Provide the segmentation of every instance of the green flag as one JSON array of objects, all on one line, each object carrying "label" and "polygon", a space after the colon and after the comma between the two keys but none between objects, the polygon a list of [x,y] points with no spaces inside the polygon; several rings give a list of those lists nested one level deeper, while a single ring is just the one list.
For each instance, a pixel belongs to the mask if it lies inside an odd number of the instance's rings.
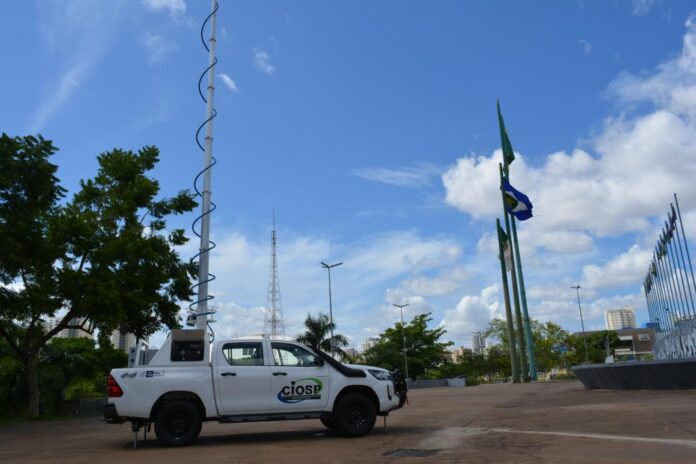
[{"label": "green flag", "polygon": [[506,271],[510,271],[513,265],[512,260],[512,253],[509,239],[507,235],[503,229],[498,225],[497,227],[499,236],[502,243],[503,252],[503,256],[505,264]]},{"label": "green flag", "polygon": [[510,165],[514,160],[515,158],[512,146],[506,129],[504,123],[500,108],[499,100],[497,103],[497,109],[501,139],[501,145],[503,153],[504,163],[506,167]]}]

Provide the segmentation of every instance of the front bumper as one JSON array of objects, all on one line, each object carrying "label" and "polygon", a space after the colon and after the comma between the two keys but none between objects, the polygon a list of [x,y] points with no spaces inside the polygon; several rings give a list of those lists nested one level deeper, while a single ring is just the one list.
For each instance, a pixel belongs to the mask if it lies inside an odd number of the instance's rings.
[{"label": "front bumper", "polygon": [[103,421],[107,423],[114,424],[120,424],[125,422],[126,418],[119,416],[117,412],[116,407],[114,404],[109,403],[104,405],[103,417]]},{"label": "front bumper", "polygon": [[392,372],[392,380],[394,388],[395,393],[399,398],[399,404],[392,409],[398,409],[404,406],[408,401],[407,397],[407,393],[408,389],[406,381],[402,373],[398,370]]}]

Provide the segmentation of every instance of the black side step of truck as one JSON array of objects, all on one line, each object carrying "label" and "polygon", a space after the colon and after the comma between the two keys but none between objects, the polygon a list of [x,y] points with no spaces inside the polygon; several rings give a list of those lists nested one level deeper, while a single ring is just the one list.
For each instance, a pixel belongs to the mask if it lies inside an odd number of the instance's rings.
[{"label": "black side step of truck", "polygon": [[217,420],[221,423],[235,423],[248,422],[271,421],[292,420],[313,419],[317,419],[321,417],[323,413],[321,412],[302,412],[300,413],[281,413],[269,414],[247,415],[238,415],[222,416]]}]

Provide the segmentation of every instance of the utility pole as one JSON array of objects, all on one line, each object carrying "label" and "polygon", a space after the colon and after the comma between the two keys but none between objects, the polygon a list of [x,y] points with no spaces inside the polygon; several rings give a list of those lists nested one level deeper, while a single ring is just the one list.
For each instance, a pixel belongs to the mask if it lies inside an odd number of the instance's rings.
[{"label": "utility pole", "polygon": [[329,299],[330,309],[330,337],[331,354],[333,359],[335,350],[334,343],[334,337],[333,328],[334,326],[332,312],[332,299],[331,276],[331,269],[335,267],[339,266],[343,264],[343,262],[336,263],[331,265],[321,262],[322,267],[324,267],[328,272]]},{"label": "utility pole", "polygon": [[578,285],[569,287],[575,289],[576,289],[578,305],[581,321],[582,332],[585,354],[586,364],[589,364],[589,358],[585,331],[580,299],[579,294],[579,290],[581,287],[578,283]]},{"label": "utility pole", "polygon": [[401,313],[402,334],[403,346],[403,351],[405,371],[405,377],[407,380],[409,376],[408,371],[408,365],[407,358],[405,332],[403,314],[403,308],[410,305],[407,303],[402,305],[394,304],[392,305],[399,308]]}]

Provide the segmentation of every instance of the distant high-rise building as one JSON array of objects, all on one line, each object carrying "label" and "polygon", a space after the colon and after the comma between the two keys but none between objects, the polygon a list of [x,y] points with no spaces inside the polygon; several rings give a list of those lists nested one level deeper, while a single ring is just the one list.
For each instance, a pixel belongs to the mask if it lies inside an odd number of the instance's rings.
[{"label": "distant high-rise building", "polygon": [[472,352],[472,350],[468,348],[462,347],[461,347],[453,349],[448,356],[448,358],[451,354],[451,361],[454,363],[459,363],[465,355],[473,353]]},{"label": "distant high-rise building", "polygon": [[485,336],[479,331],[473,333],[472,341],[473,351],[476,354],[483,354],[485,350],[486,345]]},{"label": "distant high-rise building", "polygon": [[622,308],[623,309],[609,310],[605,311],[605,322],[607,330],[616,330],[636,328],[636,322],[634,313],[632,309]]},{"label": "distant high-rise building", "polygon": [[379,342],[379,338],[377,337],[370,337],[363,342],[362,346],[362,350],[363,352],[374,346]]},{"label": "distant high-rise building", "polygon": [[[85,323],[85,319],[81,318],[74,318],[68,323],[69,327],[65,328],[58,332],[56,337],[65,338],[93,338],[93,334],[79,328],[79,327],[83,326],[89,330],[89,322]],[[49,327],[53,328],[58,321],[52,321]]]},{"label": "distant high-rise building", "polygon": [[[129,354],[131,348],[135,348],[136,346],[137,340],[135,335],[131,333],[121,333],[118,329],[113,331],[111,335],[110,340],[114,348],[120,349]],[[140,340],[146,345],[142,348],[147,348],[148,342],[148,338]]]}]

